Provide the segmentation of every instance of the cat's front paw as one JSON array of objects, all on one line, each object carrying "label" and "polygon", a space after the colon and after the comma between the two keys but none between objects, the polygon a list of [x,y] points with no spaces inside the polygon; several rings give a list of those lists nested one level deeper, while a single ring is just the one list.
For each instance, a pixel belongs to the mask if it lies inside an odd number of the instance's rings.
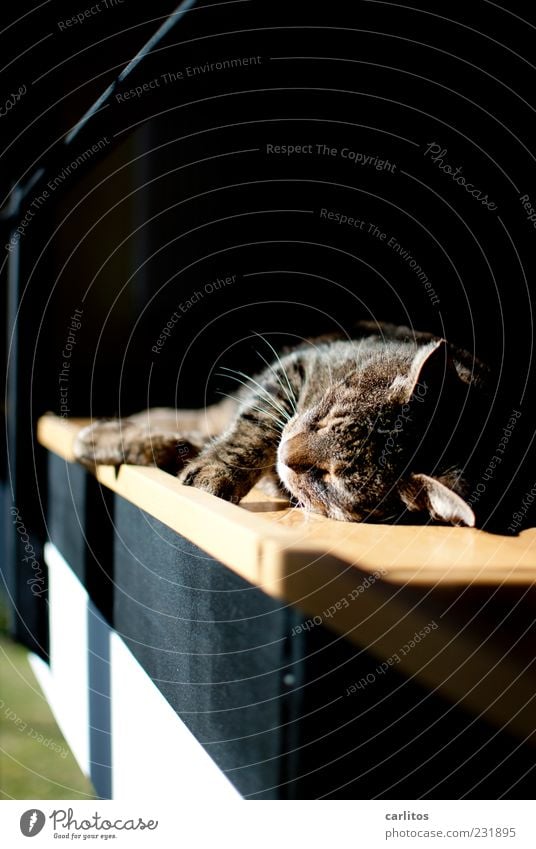
[{"label": "cat's front paw", "polygon": [[97,422],[83,429],[77,434],[73,446],[74,459],[93,471],[98,464],[118,466],[124,463],[141,466],[155,466],[173,474],[183,467],[186,462],[199,453],[199,447],[176,432],[154,431],[128,420],[117,419]]},{"label": "cat's front paw", "polygon": [[80,463],[88,468],[93,469],[98,464],[112,465],[117,466],[124,462],[124,448],[131,434],[135,430],[135,426],[128,420],[113,419],[115,420],[100,420],[84,428],[77,433],[73,445],[74,458]]},{"label": "cat's front paw", "polygon": [[230,502],[237,503],[247,492],[249,488],[243,481],[237,479],[233,469],[221,462],[206,460],[197,460],[189,463],[185,470],[179,476],[179,480],[183,485],[195,487]]}]

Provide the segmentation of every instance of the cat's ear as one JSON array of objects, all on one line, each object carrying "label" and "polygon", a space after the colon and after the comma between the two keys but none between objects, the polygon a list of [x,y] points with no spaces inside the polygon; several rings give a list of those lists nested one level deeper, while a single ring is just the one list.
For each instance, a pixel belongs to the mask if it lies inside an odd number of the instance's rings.
[{"label": "cat's ear", "polygon": [[391,387],[393,394],[403,403],[409,403],[414,399],[420,401],[436,399],[443,389],[450,385],[453,381],[459,383],[460,379],[448,350],[448,345],[445,339],[438,339],[418,348],[415,354],[407,375],[397,377]]},{"label": "cat's ear", "polygon": [[409,480],[399,485],[399,492],[402,500],[410,511],[427,511],[433,519],[456,525],[475,526],[475,514],[467,502],[459,495],[439,480],[424,474],[412,474]]}]

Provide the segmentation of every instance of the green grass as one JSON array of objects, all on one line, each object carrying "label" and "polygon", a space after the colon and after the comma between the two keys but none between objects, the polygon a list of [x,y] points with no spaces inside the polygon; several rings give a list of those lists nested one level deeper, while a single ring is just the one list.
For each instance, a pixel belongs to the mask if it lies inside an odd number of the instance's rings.
[{"label": "green grass", "polygon": [[96,798],[94,789],[79,767],[57,725],[42,691],[29,665],[27,650],[0,634],[0,799],[79,799]]}]

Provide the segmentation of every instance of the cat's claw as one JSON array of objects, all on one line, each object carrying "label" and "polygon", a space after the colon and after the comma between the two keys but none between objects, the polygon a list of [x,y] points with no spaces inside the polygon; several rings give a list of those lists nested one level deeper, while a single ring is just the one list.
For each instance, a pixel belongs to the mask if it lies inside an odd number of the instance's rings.
[{"label": "cat's claw", "polygon": [[245,493],[240,485],[232,479],[232,471],[225,464],[203,461],[188,463],[187,467],[179,476],[179,480],[183,485],[197,488],[230,502],[238,503]]},{"label": "cat's claw", "polygon": [[178,433],[153,431],[138,425],[127,419],[115,419],[96,422],[82,429],[77,435],[73,444],[74,459],[93,471],[97,465],[107,465],[118,466],[124,463],[142,466],[155,466],[174,473],[199,452],[198,447]]},{"label": "cat's claw", "polygon": [[124,460],[124,448],[127,437],[127,432],[132,430],[132,423],[127,420],[99,420],[79,431],[75,438],[73,445],[73,453],[76,460],[88,468],[93,469],[98,464],[119,466]]}]

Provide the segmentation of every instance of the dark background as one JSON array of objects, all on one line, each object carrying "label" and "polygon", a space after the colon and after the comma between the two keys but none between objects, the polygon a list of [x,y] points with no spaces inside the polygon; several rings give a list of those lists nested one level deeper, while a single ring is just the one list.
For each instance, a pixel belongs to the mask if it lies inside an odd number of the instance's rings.
[{"label": "dark background", "polygon": [[[37,212],[21,242],[21,252],[31,254],[28,294],[47,291],[35,348],[35,380],[52,410],[59,404],[54,388],[71,311],[83,308],[69,399],[74,414],[127,412],[147,403],[168,403],[203,404],[206,380],[220,357],[243,363],[242,343],[252,363],[258,342],[241,343],[253,331],[307,335],[371,316],[441,333],[503,367],[499,392],[511,394],[513,406],[522,402],[532,346],[531,284],[534,229],[526,220],[518,196],[533,191],[534,156],[529,135],[534,113],[529,24],[487,2],[475,3],[453,12],[451,4],[417,4],[413,10],[383,2],[334,3],[316,10],[303,4],[263,3],[253,1],[192,8],[130,76],[125,89],[159,79],[159,88],[101,110],[63,163],[105,136],[109,155],[92,158],[86,174],[71,175]],[[72,4],[50,3],[3,32],[7,93],[24,83],[29,91],[0,124],[7,149],[0,161],[2,198],[13,184],[26,181],[54,142],[70,129],[172,9],[173,3],[151,3],[151,15],[126,0],[64,30],[57,24],[78,11]],[[407,249],[428,276],[440,302],[434,305],[413,270],[391,249],[370,234],[320,219],[320,208],[329,208],[372,222]],[[397,166],[394,174],[355,164],[336,156],[265,154],[267,144],[325,144],[386,158]],[[236,273],[236,284],[201,300],[181,319],[159,356],[150,350],[176,306],[213,279]],[[423,152],[432,141],[447,149],[446,159],[494,201],[499,209],[490,212],[438,169]],[[161,74],[244,55],[261,57],[260,65],[210,72],[164,85]]]}]

